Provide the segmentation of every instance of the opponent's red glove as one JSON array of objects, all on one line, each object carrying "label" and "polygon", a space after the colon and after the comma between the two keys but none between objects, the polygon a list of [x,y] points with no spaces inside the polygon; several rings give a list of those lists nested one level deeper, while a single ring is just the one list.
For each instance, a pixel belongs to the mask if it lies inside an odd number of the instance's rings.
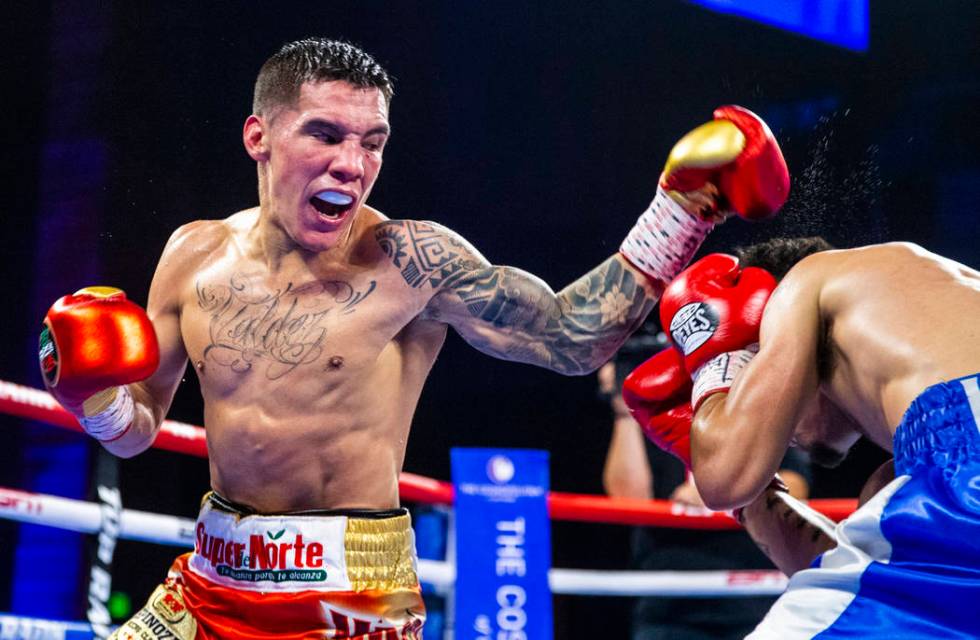
[{"label": "opponent's red glove", "polygon": [[729,389],[737,373],[746,366],[757,351],[761,321],[765,305],[776,286],[775,278],[764,269],[752,267],[740,269],[736,257],[724,254],[710,254],[684,271],[667,287],[661,300],[661,326],[668,327],[674,346],[684,355],[684,363],[694,380],[692,406],[696,412],[702,401],[711,394]]},{"label": "opponent's red glove", "polygon": [[678,458],[690,469],[691,464],[690,441],[690,432],[693,413],[690,402],[692,386],[689,374],[684,367],[683,358],[674,348],[669,347],[650,358],[631,372],[624,381],[622,394],[625,402],[635,420],[639,423],[646,436],[660,448]]},{"label": "opponent's red glove", "polygon": [[789,190],[789,173],[779,147],[765,123],[752,112],[737,106],[725,106],[714,110],[715,119],[686,134],[671,150],[654,200],[622,243],[620,251],[626,259],[653,279],[666,283],[688,264],[714,223],[688,213],[679,203],[685,198],[680,194],[698,191],[711,182],[720,192],[715,209],[733,209],[743,218],[756,219],[772,215],[785,203]]},{"label": "opponent's red glove", "polygon": [[127,300],[122,290],[109,287],[88,287],[56,301],[48,311],[40,337],[39,358],[45,384],[54,397],[67,409],[79,417],[82,425],[91,434],[101,440],[111,440],[123,433],[132,417],[133,403],[125,384],[145,379],[154,373],[159,363],[159,348],[153,326],[143,309]]}]

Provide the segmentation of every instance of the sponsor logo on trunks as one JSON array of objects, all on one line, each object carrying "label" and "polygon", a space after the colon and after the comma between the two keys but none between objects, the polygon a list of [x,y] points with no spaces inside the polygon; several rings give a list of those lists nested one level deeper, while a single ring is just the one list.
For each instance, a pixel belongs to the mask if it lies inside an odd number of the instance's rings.
[{"label": "sponsor logo on trunks", "polygon": [[322,543],[305,539],[301,533],[289,538],[284,537],[286,529],[250,534],[246,543],[207,533],[204,523],[198,523],[196,531],[196,552],[211,564],[218,575],[245,582],[265,581],[280,582],[324,582],[327,578],[324,560],[324,547]]},{"label": "sponsor logo on trunks", "polygon": [[702,302],[693,302],[681,307],[671,320],[669,329],[673,341],[682,351],[685,355],[689,355],[695,350],[710,339],[719,325],[718,314],[710,305]]},{"label": "sponsor logo on trunks", "polygon": [[[126,631],[129,638],[134,638],[158,640],[176,639],[181,638],[171,628],[166,622],[156,617],[153,612],[148,609],[144,608],[137,613],[131,620],[126,623],[125,627],[133,630],[139,635],[133,635],[132,632]],[[120,636],[125,637],[124,630],[120,628]]]},{"label": "sponsor logo on trunks", "polygon": [[[413,640],[420,639],[424,621],[422,612],[409,609],[403,611],[412,618],[399,626],[392,626],[392,622],[381,617],[374,620],[364,619],[364,612],[346,610],[331,604],[325,608],[329,616],[330,629],[340,632],[340,637],[355,637],[359,638],[367,636],[377,637],[381,640]],[[392,611],[398,611],[393,606]]]},{"label": "sponsor logo on trunks", "polygon": [[175,624],[180,622],[187,614],[187,609],[182,600],[179,593],[167,590],[161,592],[153,598],[150,604],[154,611],[167,621]]}]

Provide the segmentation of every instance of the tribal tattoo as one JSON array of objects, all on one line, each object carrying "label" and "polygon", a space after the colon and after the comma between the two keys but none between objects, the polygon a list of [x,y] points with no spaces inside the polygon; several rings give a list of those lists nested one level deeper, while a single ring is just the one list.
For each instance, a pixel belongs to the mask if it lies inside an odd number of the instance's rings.
[{"label": "tribal tattoo", "polygon": [[254,286],[248,277],[237,274],[230,278],[229,284],[208,285],[198,282],[196,286],[199,307],[210,314],[209,334],[210,343],[204,350],[204,357],[240,373],[250,371],[254,366],[265,364],[265,376],[271,380],[279,379],[301,365],[309,364],[320,358],[327,335],[327,324],[331,317],[353,313],[358,305],[376,289],[376,281],[371,281],[365,291],[355,290],[349,283],[342,281],[315,282],[296,287],[290,282],[283,290],[267,291]]},{"label": "tribal tattoo", "polygon": [[466,243],[447,230],[421,222],[392,221],[381,224],[376,233],[377,241],[411,287],[436,289],[431,313],[450,324],[474,347],[495,357],[534,364],[567,374],[588,373],[607,361],[650,311],[656,300],[648,294],[634,274],[617,257],[610,258],[557,294],[536,276],[515,268],[491,265]]},{"label": "tribal tattoo", "polygon": [[468,257],[469,250],[460,240],[429,224],[412,221],[397,222],[393,221],[380,225],[376,233],[376,239],[382,249],[400,271],[403,278],[412,288],[421,288],[427,285],[437,290],[455,280],[467,270],[479,265]]}]

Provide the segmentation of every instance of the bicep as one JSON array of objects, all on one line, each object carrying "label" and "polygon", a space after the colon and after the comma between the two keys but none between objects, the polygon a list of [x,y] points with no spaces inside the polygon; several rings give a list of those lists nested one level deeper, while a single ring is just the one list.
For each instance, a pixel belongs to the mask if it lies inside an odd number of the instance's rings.
[{"label": "bicep", "polygon": [[593,371],[609,359],[630,333],[636,329],[653,306],[657,293],[618,255],[612,256],[557,293],[539,277],[514,267],[493,265],[465,240],[449,230],[436,224],[406,221],[388,221],[379,227],[376,235],[382,248],[412,288],[432,291],[420,316],[426,319],[436,320],[453,327],[470,345],[493,357],[541,366],[566,375],[579,375]]},{"label": "bicep", "polygon": [[539,364],[547,362],[552,354],[543,337],[556,335],[560,329],[561,310],[556,295],[545,282],[533,275],[513,267],[491,265],[487,263],[473,266],[466,274],[434,296],[428,307],[440,320],[453,327],[470,345],[491,356],[507,360]]},{"label": "bicep", "polygon": [[559,333],[561,311],[556,293],[540,278],[515,267],[493,265],[467,241],[448,229],[434,223],[406,221],[388,221],[377,232],[378,241],[412,287],[433,290],[421,315],[426,319],[439,321],[450,326],[469,344],[484,353],[498,358],[553,367],[555,354],[546,341]]}]

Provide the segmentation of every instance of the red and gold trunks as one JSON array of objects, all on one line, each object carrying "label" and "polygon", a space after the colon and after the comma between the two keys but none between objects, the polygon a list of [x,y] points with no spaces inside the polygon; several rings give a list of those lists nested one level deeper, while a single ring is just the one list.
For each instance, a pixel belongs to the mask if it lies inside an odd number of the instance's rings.
[{"label": "red and gold trunks", "polygon": [[417,577],[414,538],[406,510],[317,512],[279,515],[253,515],[211,493],[205,499],[197,521],[195,551],[178,557],[171,567],[166,582],[156,589],[145,606],[109,638],[116,640],[154,640],[306,639],[420,640],[425,613]]}]

